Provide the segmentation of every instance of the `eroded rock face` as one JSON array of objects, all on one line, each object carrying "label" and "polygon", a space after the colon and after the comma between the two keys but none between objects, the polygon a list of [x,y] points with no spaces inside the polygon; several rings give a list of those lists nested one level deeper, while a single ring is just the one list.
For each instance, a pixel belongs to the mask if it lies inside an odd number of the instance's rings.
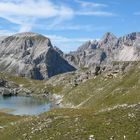
[{"label": "eroded rock face", "polygon": [[2,71],[15,75],[33,78],[34,79],[44,79],[48,78],[57,74],[72,71],[76,69],[68,63],[53,47],[49,39],[46,37],[39,34],[32,33],[26,32],[28,33],[21,33],[6,37],[2,38],[0,42],[0,71]]},{"label": "eroded rock face", "polygon": [[6,80],[2,78],[0,78],[0,95],[5,96],[9,96],[16,95],[17,94],[16,89],[18,89],[18,85],[16,85],[16,84]]},{"label": "eroded rock face", "polygon": [[64,55],[64,58],[69,61],[72,65],[78,68],[92,67],[92,68],[99,65],[108,65],[113,61],[139,61],[140,59],[140,34],[138,31],[137,33],[135,32],[122,37],[118,38],[111,33],[107,32],[100,40],[89,41],[79,47],[77,51]]},{"label": "eroded rock face", "polygon": [[2,78],[0,78],[0,87],[5,87],[7,83],[7,81]]},{"label": "eroded rock face", "polygon": [[12,96],[12,90],[11,90],[7,88],[0,88],[0,94],[3,96]]},{"label": "eroded rock face", "polygon": [[118,50],[115,56],[115,60],[120,61],[139,61],[140,59],[140,48],[139,50],[140,46],[140,33],[135,33],[137,32],[133,33],[132,33],[122,37],[118,39],[117,45],[119,49]]}]

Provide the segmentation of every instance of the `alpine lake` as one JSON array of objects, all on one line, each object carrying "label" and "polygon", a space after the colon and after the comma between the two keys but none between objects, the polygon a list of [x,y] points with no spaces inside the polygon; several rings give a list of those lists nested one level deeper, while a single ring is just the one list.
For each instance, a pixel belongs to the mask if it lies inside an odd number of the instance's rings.
[{"label": "alpine lake", "polygon": [[44,112],[45,112],[49,111],[51,107],[51,103],[46,100],[46,99],[34,97],[18,96],[4,97],[6,96],[0,96],[0,112],[3,112],[14,115],[38,115]]}]

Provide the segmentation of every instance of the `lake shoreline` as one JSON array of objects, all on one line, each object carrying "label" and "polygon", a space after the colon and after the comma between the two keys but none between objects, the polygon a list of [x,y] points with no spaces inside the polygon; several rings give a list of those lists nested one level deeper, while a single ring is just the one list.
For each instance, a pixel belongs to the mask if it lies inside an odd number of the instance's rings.
[{"label": "lake shoreline", "polygon": [[47,112],[52,109],[52,107],[51,103],[48,99],[42,98],[38,98],[35,96],[23,96],[19,95],[21,96],[16,96],[4,97],[0,96],[0,112],[3,113],[15,115],[25,116],[24,115],[28,116],[32,115],[36,115],[43,114],[41,113]]},{"label": "lake shoreline", "polygon": [[15,111],[15,109],[6,108],[2,108],[1,110],[0,108],[0,113],[8,113],[9,114],[11,112]]}]

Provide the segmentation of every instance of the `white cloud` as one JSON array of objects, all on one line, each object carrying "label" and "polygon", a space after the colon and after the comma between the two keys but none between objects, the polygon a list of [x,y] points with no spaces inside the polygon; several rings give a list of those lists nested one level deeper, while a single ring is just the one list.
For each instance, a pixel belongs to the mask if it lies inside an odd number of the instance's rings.
[{"label": "white cloud", "polygon": [[83,7],[97,7],[95,8],[100,7],[107,7],[108,5],[100,3],[90,2],[79,0],[74,0],[81,5]]},{"label": "white cloud", "polygon": [[75,11],[75,14],[79,16],[114,16],[115,14],[111,12],[108,12],[103,9],[104,8],[108,7],[108,5],[106,4],[100,3],[90,2],[82,0],[75,0],[78,4],[79,2],[80,8],[79,8],[80,10]]},{"label": "white cloud", "polygon": [[54,4],[47,0],[42,0],[38,1],[32,0],[24,0],[21,2],[16,3],[12,2],[0,2],[0,14],[3,15],[3,14],[7,16],[24,16],[31,17],[42,18],[46,18],[58,16],[66,18],[73,15],[73,10],[67,7],[61,6],[63,5],[58,6],[54,5]]},{"label": "white cloud", "polygon": [[72,17],[73,17],[74,13],[72,9],[68,7],[61,5],[55,5],[51,2],[48,0],[38,0],[40,1],[32,0],[20,0],[16,2],[17,1],[11,0],[13,1],[1,1],[0,4],[0,17],[1,17],[13,23],[15,23],[21,25],[21,27],[20,31],[29,30],[31,30],[33,23],[34,25],[34,20],[32,19],[38,19],[45,18],[43,19],[54,18],[59,18],[62,20],[68,19]]},{"label": "white cloud", "polygon": [[[40,27],[45,25],[41,25],[40,19],[45,19],[46,21],[45,28],[47,28],[47,30],[79,30],[83,29],[85,30],[89,30],[92,28],[88,25],[83,26],[81,25],[70,25],[66,26],[63,21],[70,19],[76,16],[114,16],[114,14],[103,10],[101,9],[108,6],[107,5],[100,3],[89,2],[80,0],[76,0],[76,2],[81,6],[77,9],[64,5],[60,2],[62,4],[55,4],[53,1],[49,0],[1,0],[0,3],[0,17],[5,19],[12,23],[18,24],[16,32],[20,32],[31,31],[33,27],[36,27],[36,22],[37,20],[40,25]],[[48,24],[46,19],[51,20],[51,24]]]},{"label": "white cloud", "polygon": [[91,32],[96,31],[100,31],[105,30],[110,27],[105,26],[107,27],[100,26],[96,26],[92,24],[84,25],[70,24],[65,24],[65,26],[62,25],[64,24],[60,25],[62,24],[58,25],[52,27],[47,25],[47,27],[45,26],[35,25],[42,29],[48,30],[51,31],[60,31],[67,30],[80,31],[78,30]]},{"label": "white cloud", "polygon": [[115,14],[110,12],[100,11],[80,11],[76,13],[76,15],[83,16],[115,16]]}]

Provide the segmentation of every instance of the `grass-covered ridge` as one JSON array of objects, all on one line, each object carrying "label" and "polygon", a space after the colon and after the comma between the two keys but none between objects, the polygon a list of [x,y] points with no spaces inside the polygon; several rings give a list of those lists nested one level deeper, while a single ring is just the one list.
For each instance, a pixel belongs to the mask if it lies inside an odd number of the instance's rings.
[{"label": "grass-covered ridge", "polygon": [[127,72],[123,74],[118,74],[117,77],[110,78],[106,78],[105,74],[103,74],[97,77],[86,81],[87,82],[82,83],[76,87],[75,87],[68,92],[64,97],[64,103],[66,103],[71,102],[74,106],[81,107],[91,107],[98,110],[98,109],[114,106],[120,104],[124,104],[124,103],[128,104],[139,103],[140,101],[140,67],[139,63],[135,65],[134,65],[132,69]]}]

